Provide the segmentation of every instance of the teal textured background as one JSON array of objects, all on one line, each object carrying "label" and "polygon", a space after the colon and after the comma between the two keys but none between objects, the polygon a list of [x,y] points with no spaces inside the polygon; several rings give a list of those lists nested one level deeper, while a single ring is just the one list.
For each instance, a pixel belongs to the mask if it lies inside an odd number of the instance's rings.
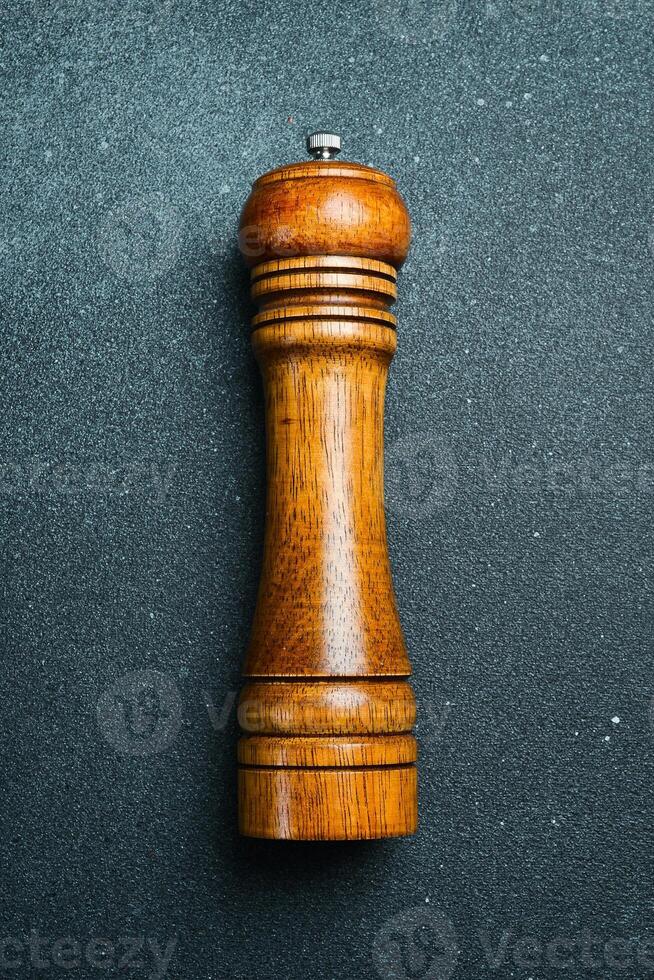
[{"label": "teal textured background", "polygon": [[[0,517],[2,572],[0,973],[4,976],[167,976],[176,980],[318,978],[647,977],[654,972],[651,907],[652,719],[652,289],[654,226],[651,171],[654,8],[644,0],[281,2],[35,2],[7,6],[0,21],[2,106]],[[345,155],[395,175],[414,220],[413,250],[400,278],[399,343],[387,397],[387,506],[391,555],[419,705],[421,825],[416,839],[367,845],[286,845],[241,841],[235,836],[235,693],[255,597],[262,539],[264,454],[261,391],[249,345],[247,281],[235,248],[238,215],[253,179],[269,168],[304,157],[303,135],[320,126],[342,133]]]}]

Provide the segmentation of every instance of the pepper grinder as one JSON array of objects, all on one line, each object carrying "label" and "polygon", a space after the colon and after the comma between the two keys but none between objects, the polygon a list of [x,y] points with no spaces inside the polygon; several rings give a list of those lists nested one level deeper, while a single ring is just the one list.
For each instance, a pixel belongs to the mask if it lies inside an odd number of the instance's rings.
[{"label": "pepper grinder", "polygon": [[342,143],[334,133],[314,133],[306,141],[311,160],[283,166],[257,178],[241,215],[239,248],[251,272],[251,295],[259,309],[252,321],[252,345],[263,376],[267,447],[267,503],[262,572],[239,705],[238,782],[239,831],[246,836],[296,840],[353,840],[399,836],[414,833],[417,823],[415,700],[408,679],[410,668],[397,611],[388,556],[384,508],[383,411],[388,368],[396,348],[396,319],[389,310],[396,298],[397,271],[407,256],[411,230],[408,212],[392,178],[377,169],[336,159]]}]

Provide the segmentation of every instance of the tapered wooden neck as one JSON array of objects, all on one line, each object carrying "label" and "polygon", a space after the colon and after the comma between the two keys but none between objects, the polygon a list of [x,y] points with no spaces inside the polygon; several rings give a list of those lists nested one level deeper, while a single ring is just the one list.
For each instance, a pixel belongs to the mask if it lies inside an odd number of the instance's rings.
[{"label": "tapered wooden neck", "polygon": [[390,836],[413,832],[416,824],[414,698],[406,678],[410,670],[395,603],[387,547],[383,500],[383,410],[387,371],[396,346],[395,319],[389,309],[396,296],[396,271],[407,253],[410,230],[408,215],[391,179],[378,171],[352,164],[319,161],[282,168],[257,180],[242,215],[240,243],[251,270],[252,295],[259,308],[253,319],[253,347],[262,371],[266,409],[267,453],[267,505],[263,566],[238,719],[245,733],[239,745],[239,816],[241,832],[255,836],[303,839],[334,839]]}]

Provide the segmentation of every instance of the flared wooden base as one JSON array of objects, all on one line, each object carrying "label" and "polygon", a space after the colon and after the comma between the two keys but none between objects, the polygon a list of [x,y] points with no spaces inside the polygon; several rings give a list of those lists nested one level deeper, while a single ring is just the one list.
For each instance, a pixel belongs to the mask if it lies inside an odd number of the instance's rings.
[{"label": "flared wooden base", "polygon": [[410,835],[417,830],[417,774],[414,764],[371,768],[272,768],[238,767],[239,831],[246,836],[286,840],[361,840]]}]

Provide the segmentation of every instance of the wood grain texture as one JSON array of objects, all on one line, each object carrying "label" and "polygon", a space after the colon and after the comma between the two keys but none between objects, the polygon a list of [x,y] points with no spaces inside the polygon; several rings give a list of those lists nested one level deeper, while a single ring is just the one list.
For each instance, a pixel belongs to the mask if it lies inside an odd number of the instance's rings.
[{"label": "wood grain texture", "polygon": [[264,553],[258,599],[244,672],[247,680],[239,706],[239,722],[245,733],[239,744],[239,828],[246,835],[286,839],[362,839],[412,833],[417,822],[413,691],[406,679],[411,671],[395,603],[387,546],[383,494],[383,416],[387,371],[396,347],[395,319],[388,308],[395,301],[397,269],[405,259],[411,233],[407,211],[388,175],[354,164],[318,161],[273,170],[256,182],[241,219],[240,245],[251,270],[252,295],[260,310],[253,319],[253,348],[262,372],[266,411],[267,459],[267,499]]},{"label": "wood grain texture", "polygon": [[397,268],[402,264],[408,251],[411,229],[408,213],[392,179],[379,171],[358,164],[335,161],[313,161],[280,168],[257,179],[242,213],[239,231],[239,246],[248,266],[255,266],[268,260],[297,256],[341,255],[380,260]]},{"label": "wood grain texture", "polygon": [[290,680],[257,679],[246,684],[241,693],[238,710],[239,724],[245,732],[265,734],[376,734],[409,732],[415,723],[416,712],[413,691],[409,683],[402,679],[358,679],[333,677],[327,680],[304,680],[297,676]]},{"label": "wood grain texture", "polygon": [[362,769],[350,768],[334,769],[254,768],[240,767],[238,777],[240,831],[247,836],[296,840],[349,840],[401,836],[415,832],[417,825],[416,790],[416,767],[409,765]]},{"label": "wood grain texture", "polygon": [[275,766],[294,767],[373,767],[381,765],[398,765],[415,763],[417,756],[416,738],[408,734],[368,736],[364,735],[295,737],[284,734],[283,736],[257,735],[241,738],[238,747],[238,760],[241,765],[267,767]]}]

